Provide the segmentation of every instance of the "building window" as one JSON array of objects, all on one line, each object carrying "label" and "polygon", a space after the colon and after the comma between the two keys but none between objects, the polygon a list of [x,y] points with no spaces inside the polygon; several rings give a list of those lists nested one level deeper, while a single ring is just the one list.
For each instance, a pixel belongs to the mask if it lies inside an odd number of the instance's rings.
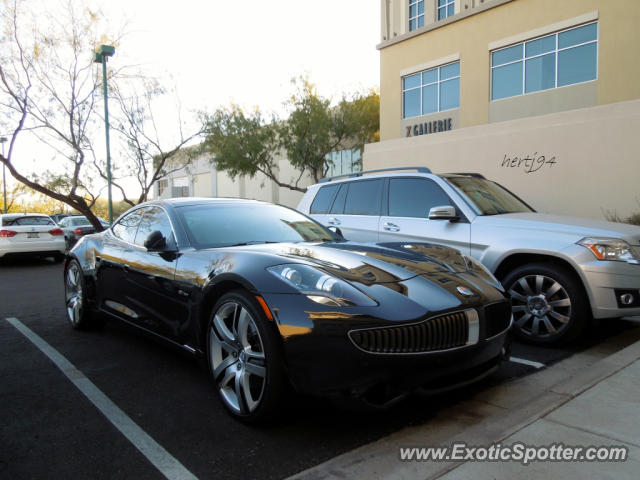
[{"label": "building window", "polygon": [[403,98],[403,118],[415,117],[459,107],[460,77],[460,61],[449,64],[407,76],[402,78]]},{"label": "building window", "polygon": [[160,179],[162,180],[158,180],[157,185],[158,183],[158,196],[162,196],[163,192],[168,188],[169,182],[168,184],[168,179]]},{"label": "building window", "polygon": [[597,76],[597,37],[598,33],[597,22],[559,32],[491,52],[491,99],[494,100],[595,80]]},{"label": "building window", "polygon": [[438,0],[437,15],[438,20],[442,20],[450,16],[454,15],[455,5],[455,0]]},{"label": "building window", "polygon": [[172,196],[173,198],[180,197],[185,197],[189,196],[189,184],[188,177],[179,177],[173,179],[173,187]]},{"label": "building window", "polygon": [[328,165],[329,165],[329,169],[326,174],[326,177],[330,177],[338,175],[342,175],[362,171],[362,157],[360,149],[347,149],[343,150],[332,152],[325,157]]},{"label": "building window", "polygon": [[425,19],[424,10],[424,0],[409,0],[409,30],[412,31],[416,29],[424,26]]}]

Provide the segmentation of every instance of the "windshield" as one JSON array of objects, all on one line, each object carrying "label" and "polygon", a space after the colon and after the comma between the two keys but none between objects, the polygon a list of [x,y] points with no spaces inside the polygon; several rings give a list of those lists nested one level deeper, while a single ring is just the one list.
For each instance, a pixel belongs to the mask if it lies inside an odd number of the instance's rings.
[{"label": "windshield", "polygon": [[15,217],[9,218],[5,217],[3,220],[3,225],[7,226],[12,225],[18,226],[20,225],[24,226],[53,225],[54,223],[49,217],[43,216],[23,216],[21,217]]},{"label": "windshield", "polygon": [[79,226],[90,225],[90,224],[89,220],[85,217],[79,217],[71,220],[71,224],[74,226]]},{"label": "windshield", "polygon": [[482,178],[462,176],[447,176],[446,179],[462,193],[465,198],[479,215],[493,215],[511,213],[530,212],[535,211],[503,187],[496,183]]},{"label": "windshield", "polygon": [[186,206],[178,208],[194,247],[199,248],[205,248],[264,243],[332,241],[335,239],[331,232],[312,220],[292,210],[280,206],[265,204],[224,204],[220,205],[212,204]]}]

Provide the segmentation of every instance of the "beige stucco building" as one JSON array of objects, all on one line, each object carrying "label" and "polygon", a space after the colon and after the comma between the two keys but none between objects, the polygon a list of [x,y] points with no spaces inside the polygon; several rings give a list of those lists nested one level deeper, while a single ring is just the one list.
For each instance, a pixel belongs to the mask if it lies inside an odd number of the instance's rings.
[{"label": "beige stucco building", "polygon": [[405,165],[429,166],[434,172],[475,171],[498,181],[542,211],[602,218],[605,212],[614,211],[623,216],[640,209],[640,72],[640,0],[382,0],[380,58],[381,142],[364,147],[364,170]]}]

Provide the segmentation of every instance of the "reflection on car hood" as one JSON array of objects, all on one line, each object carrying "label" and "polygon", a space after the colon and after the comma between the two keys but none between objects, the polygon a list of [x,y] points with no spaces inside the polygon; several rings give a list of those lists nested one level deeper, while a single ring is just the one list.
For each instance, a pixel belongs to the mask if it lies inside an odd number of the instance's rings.
[{"label": "reflection on car hood", "polygon": [[570,216],[552,215],[529,212],[489,216],[480,216],[475,220],[474,224],[490,227],[504,228],[521,230],[525,229],[538,232],[542,235],[553,234],[575,235],[579,239],[585,237],[601,237],[620,238],[634,245],[640,245],[640,227],[631,225]]},{"label": "reflection on car hood", "polygon": [[363,244],[347,242],[330,243],[284,243],[262,244],[232,248],[236,250],[257,251],[263,253],[269,253],[282,257],[283,263],[290,259],[296,262],[302,261],[329,271],[349,281],[356,281],[367,284],[396,282],[424,274],[461,273],[468,270],[464,259],[457,250],[439,245],[420,243],[397,243]]}]

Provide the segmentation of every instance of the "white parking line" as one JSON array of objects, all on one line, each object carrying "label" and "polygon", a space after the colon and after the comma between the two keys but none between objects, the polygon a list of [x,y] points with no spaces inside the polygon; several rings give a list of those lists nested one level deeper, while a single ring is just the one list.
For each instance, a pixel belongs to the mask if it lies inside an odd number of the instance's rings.
[{"label": "white parking line", "polygon": [[167,478],[173,480],[197,480],[197,477],[190,472],[175,458],[145,432],[100,390],[80,371],[63,356],[39,336],[17,319],[12,317],[5,319],[29,340],[57,366],[62,372],[125,437]]},{"label": "white parking line", "polygon": [[542,363],[529,360],[515,357],[511,357],[510,356],[509,361],[516,363],[527,365],[537,368],[537,369],[544,368],[546,365]]}]

